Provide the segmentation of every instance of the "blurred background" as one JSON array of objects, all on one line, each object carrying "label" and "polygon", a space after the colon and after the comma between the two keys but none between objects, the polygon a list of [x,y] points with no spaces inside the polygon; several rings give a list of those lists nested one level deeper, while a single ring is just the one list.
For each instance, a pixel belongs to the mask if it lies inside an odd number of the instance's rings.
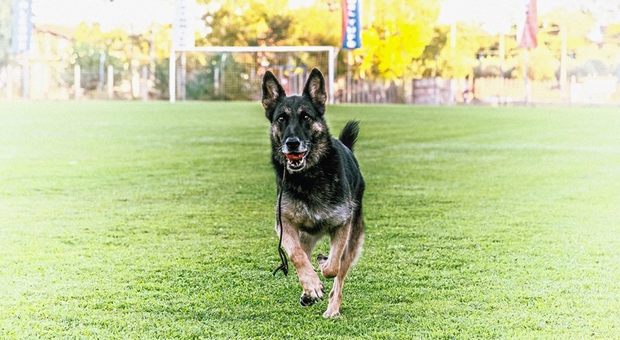
[{"label": "blurred background", "polygon": [[105,100],[257,100],[261,75],[269,68],[279,77],[288,93],[300,92],[308,72],[317,66],[326,74],[332,102],[454,105],[463,103],[500,105],[515,104],[620,104],[620,0],[385,0],[305,0],[244,1],[214,0],[4,0],[0,3],[0,99]]}]

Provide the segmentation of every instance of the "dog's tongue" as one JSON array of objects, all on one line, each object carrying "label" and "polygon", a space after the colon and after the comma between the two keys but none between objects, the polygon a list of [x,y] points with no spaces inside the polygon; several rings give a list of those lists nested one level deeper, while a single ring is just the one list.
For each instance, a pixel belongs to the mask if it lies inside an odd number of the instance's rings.
[{"label": "dog's tongue", "polygon": [[286,158],[291,161],[298,161],[302,159],[304,155],[304,153],[288,153],[287,155],[286,153]]}]

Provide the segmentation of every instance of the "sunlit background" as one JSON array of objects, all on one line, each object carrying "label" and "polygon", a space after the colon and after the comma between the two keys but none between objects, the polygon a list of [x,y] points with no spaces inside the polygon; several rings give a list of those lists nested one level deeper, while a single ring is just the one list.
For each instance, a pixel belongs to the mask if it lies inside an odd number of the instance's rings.
[{"label": "sunlit background", "polygon": [[[0,339],[261,339],[265,338],[492,339],[620,339],[620,0],[264,0],[0,0]],[[290,180],[310,190],[336,168],[332,147],[308,144],[321,160],[301,172],[274,179],[270,124],[260,103],[261,81],[267,69],[275,73],[287,94],[301,93],[314,66],[325,75],[329,102],[323,115],[332,136],[338,137],[348,120],[361,122],[354,153],[365,180],[363,211],[366,234],[362,256],[346,279],[340,319],[323,320],[333,281],[320,275],[327,298],[310,307],[299,306],[301,289],[291,257],[289,275],[271,274],[280,263],[276,226],[278,187]],[[308,260],[320,274],[316,255],[330,253],[330,241],[326,234]],[[322,210],[343,206],[339,198],[318,203]],[[291,124],[298,130],[311,124]]]},{"label": "sunlit background", "polygon": [[[620,0],[443,0],[388,1],[286,0],[267,1],[149,0],[5,0],[0,5],[0,99],[257,100],[257,82],[266,69],[274,70],[289,92],[297,92],[311,67],[318,67],[327,75],[332,102],[455,104],[461,103],[504,104],[535,103],[580,104],[620,104]],[[361,33],[354,49],[345,44],[347,14],[353,15]],[[522,41],[524,32],[532,32],[528,41]],[[357,12],[349,13],[347,7],[356,6]]]}]

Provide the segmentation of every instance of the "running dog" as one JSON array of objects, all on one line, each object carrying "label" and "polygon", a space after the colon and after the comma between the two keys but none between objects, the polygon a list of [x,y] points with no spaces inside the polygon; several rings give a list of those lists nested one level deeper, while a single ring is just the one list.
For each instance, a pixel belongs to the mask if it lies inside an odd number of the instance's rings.
[{"label": "running dog", "polygon": [[[329,235],[331,240],[329,256],[318,255],[317,259],[322,276],[326,278],[335,278],[324,317],[332,318],[340,315],[343,284],[348,271],[360,254],[364,238],[364,225],[362,213],[362,200],[365,184],[356,159],[352,153],[359,131],[358,121],[348,121],[338,139],[332,138],[324,118],[327,97],[324,77],[318,69],[313,69],[305,85],[302,95],[286,96],[285,92],[273,73],[267,71],[263,77],[262,90],[262,102],[266,117],[271,123],[270,133],[272,152],[272,161],[278,185],[278,192],[281,196],[282,245],[295,267],[302,290],[300,300],[301,306],[309,306],[323,298],[324,288],[311,263],[311,253],[318,240],[325,235]],[[280,237],[280,228],[276,218],[276,232]]]}]

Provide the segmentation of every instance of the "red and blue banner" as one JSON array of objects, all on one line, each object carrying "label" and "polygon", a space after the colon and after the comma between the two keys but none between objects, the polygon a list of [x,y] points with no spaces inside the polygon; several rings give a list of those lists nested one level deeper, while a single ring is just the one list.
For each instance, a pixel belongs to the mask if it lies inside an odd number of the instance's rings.
[{"label": "red and blue banner", "polygon": [[342,49],[356,49],[361,47],[361,0],[342,0]]}]

